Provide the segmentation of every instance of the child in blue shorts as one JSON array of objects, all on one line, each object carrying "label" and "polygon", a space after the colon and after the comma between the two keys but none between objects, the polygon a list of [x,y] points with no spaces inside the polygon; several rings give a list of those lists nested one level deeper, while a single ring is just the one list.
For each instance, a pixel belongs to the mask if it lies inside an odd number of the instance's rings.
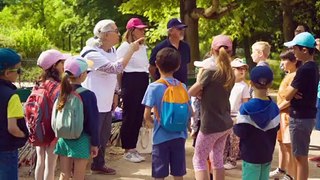
[{"label": "child in blue shorts", "polygon": [[[155,179],[163,179],[169,175],[169,168],[170,170],[170,174],[176,179],[182,179],[186,172],[185,147],[185,141],[187,137],[187,125],[184,131],[179,131],[175,132],[166,130],[160,123],[157,118],[152,119],[151,114],[151,109],[155,107],[160,115],[161,113],[161,106],[162,98],[167,87],[166,85],[158,82],[154,82],[149,85],[145,94],[142,102],[145,106],[144,119],[145,117],[146,125],[147,127],[151,127],[152,121],[154,124],[153,139],[152,160],[152,177]],[[165,79],[169,83],[173,85],[177,85],[181,82],[173,77],[173,73],[179,68],[181,62],[179,52],[172,48],[164,48],[158,52],[156,58],[156,65],[159,70],[162,79]]]}]

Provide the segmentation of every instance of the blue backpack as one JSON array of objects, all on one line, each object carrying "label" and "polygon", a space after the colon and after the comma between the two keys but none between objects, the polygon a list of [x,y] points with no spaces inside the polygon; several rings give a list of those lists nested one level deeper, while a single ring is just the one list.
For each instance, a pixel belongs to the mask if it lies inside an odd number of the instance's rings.
[{"label": "blue backpack", "polygon": [[61,111],[57,109],[58,103],[58,98],[55,102],[53,107],[52,118],[52,128],[54,132],[56,137],[67,139],[75,139],[79,138],[83,130],[84,117],[83,104],[81,97],[79,94],[82,92],[88,90],[82,87],[79,87],[69,95],[68,99]]},{"label": "blue backpack", "polygon": [[181,82],[180,82],[176,85],[172,85],[167,81],[164,79],[160,79],[155,82],[161,83],[166,85],[167,87],[164,93],[161,104],[161,114],[159,114],[157,109],[155,109],[155,113],[157,118],[160,122],[161,126],[168,131],[177,132],[186,130],[189,119],[191,114],[190,107],[189,103],[190,99],[186,89],[185,88]]}]

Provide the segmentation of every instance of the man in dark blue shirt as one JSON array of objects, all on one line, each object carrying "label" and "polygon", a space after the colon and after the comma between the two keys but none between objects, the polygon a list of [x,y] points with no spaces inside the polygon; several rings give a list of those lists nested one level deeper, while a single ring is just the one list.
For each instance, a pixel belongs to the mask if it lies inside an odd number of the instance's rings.
[{"label": "man in dark blue shirt", "polygon": [[180,52],[181,58],[181,64],[178,70],[173,75],[175,78],[182,82],[186,84],[187,82],[188,66],[187,66],[190,61],[190,48],[188,44],[184,41],[183,42],[185,28],[188,26],[184,24],[176,18],[174,18],[169,21],[167,25],[168,33],[168,38],[156,45],[156,47],[152,49],[152,51],[150,59],[150,64],[149,71],[153,79],[154,80],[158,80],[160,76],[155,64],[157,52],[166,47],[176,48],[175,49]]}]

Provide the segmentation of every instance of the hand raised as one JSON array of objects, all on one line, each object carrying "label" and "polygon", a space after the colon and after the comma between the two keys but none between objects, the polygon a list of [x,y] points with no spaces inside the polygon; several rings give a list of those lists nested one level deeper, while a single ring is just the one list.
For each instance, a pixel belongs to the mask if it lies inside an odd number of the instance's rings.
[{"label": "hand raised", "polygon": [[140,45],[144,40],[146,38],[142,37],[132,43],[130,45],[131,48],[134,52],[138,50]]}]

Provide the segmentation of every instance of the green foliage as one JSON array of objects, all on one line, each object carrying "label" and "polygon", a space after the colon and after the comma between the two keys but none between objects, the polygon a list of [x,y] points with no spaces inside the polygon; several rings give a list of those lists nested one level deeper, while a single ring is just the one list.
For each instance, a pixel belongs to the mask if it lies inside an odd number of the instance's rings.
[{"label": "green foliage", "polygon": [[166,27],[168,20],[174,17],[179,17],[179,1],[165,0],[158,1],[148,0],[149,1],[143,0],[130,0],[126,2],[121,4],[119,8],[120,11],[125,14],[137,14],[147,18],[150,24],[148,34],[147,32],[148,42],[150,43],[154,43],[160,40],[161,40],[162,37],[167,35],[167,29]]},{"label": "green foliage", "polygon": [[23,82],[36,82],[40,76],[42,72],[41,68],[40,68],[37,66],[23,66],[22,68],[23,72],[20,78],[20,81]]},{"label": "green foliage", "polygon": [[278,60],[268,60],[268,61],[273,72],[274,78],[272,86],[272,89],[278,89],[282,80],[284,76],[284,72],[280,69],[280,61]]},{"label": "green foliage", "polygon": [[50,42],[48,38],[46,37],[44,28],[37,28],[30,26],[32,25],[27,24],[26,26],[22,27],[19,31],[15,31],[10,34],[13,38],[15,42],[15,47],[12,48],[16,49],[16,50],[21,53],[22,57],[25,57],[34,58],[38,57],[40,53],[44,50],[48,49],[50,46]]}]

